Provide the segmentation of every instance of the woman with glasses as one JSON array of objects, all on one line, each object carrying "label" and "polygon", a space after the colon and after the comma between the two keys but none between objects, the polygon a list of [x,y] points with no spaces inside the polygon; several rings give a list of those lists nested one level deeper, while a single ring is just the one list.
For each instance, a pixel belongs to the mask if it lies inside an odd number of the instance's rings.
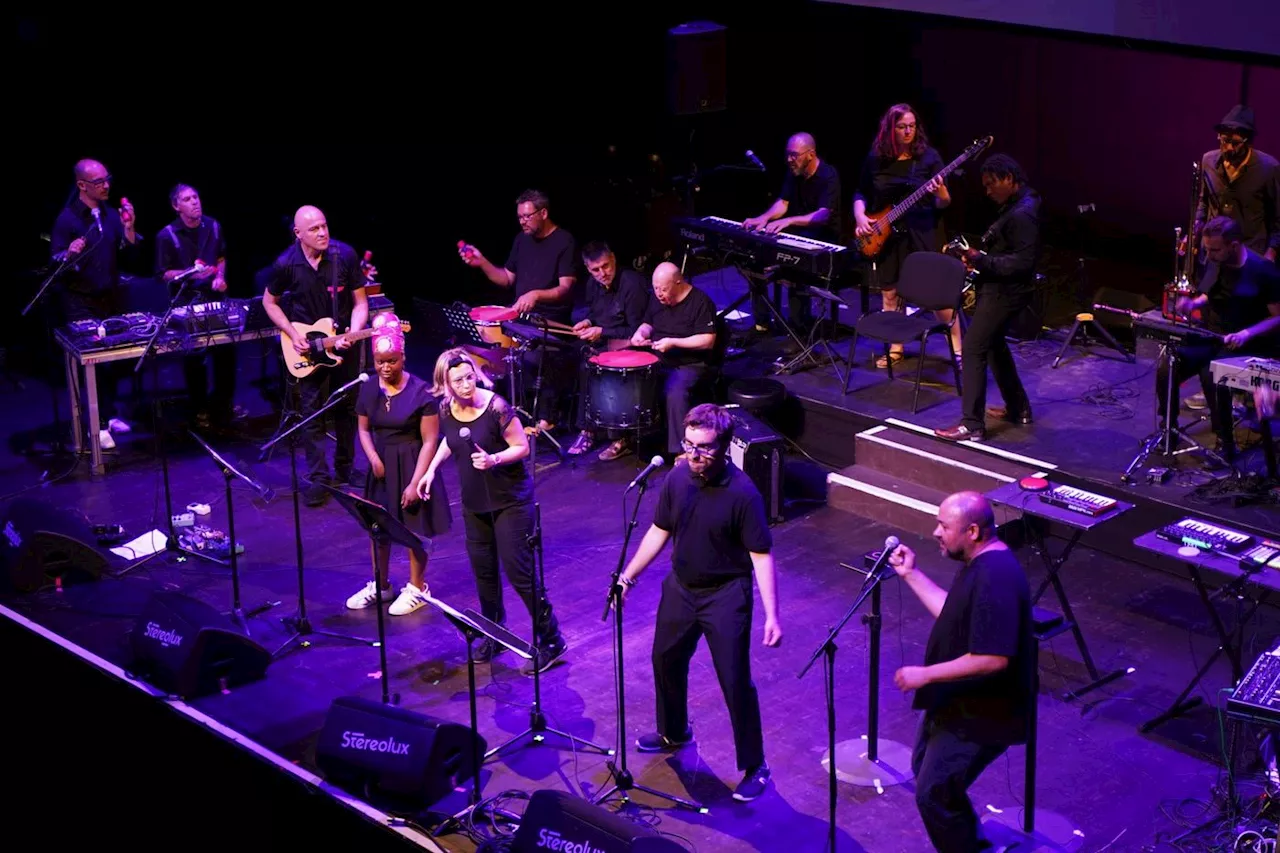
[{"label": "woman with glasses", "polygon": [[[902,311],[906,307],[899,301],[896,287],[903,261],[908,254],[918,251],[940,251],[944,241],[941,211],[951,203],[951,197],[944,181],[935,177],[946,166],[939,154],[931,145],[910,104],[900,103],[890,107],[882,117],[876,137],[862,167],[853,203],[856,236],[865,237],[872,233],[876,218],[924,185],[930,194],[895,223],[898,233],[891,234],[875,260],[875,279],[881,289],[883,310]],[[954,352],[961,353],[961,334],[959,322],[950,328]],[[896,364],[904,358],[901,344],[894,344],[889,357]],[[937,311],[940,322],[951,322],[952,310]],[[887,359],[880,355],[874,364],[882,370],[888,366]]]},{"label": "woman with glasses", "polygon": [[[440,466],[452,456],[459,480],[467,551],[476,582],[483,617],[502,625],[505,619],[499,563],[532,617],[538,654],[535,664],[543,672],[562,656],[567,648],[544,588],[535,591],[533,536],[535,528],[533,482],[524,464],[530,449],[522,424],[510,403],[491,390],[493,384],[465,349],[455,348],[444,351],[435,363],[433,393],[443,399],[439,428],[444,439],[417,485],[422,499],[430,499]],[[474,652],[477,662],[486,662],[505,648],[486,639]],[[521,671],[533,674],[533,660]]]}]

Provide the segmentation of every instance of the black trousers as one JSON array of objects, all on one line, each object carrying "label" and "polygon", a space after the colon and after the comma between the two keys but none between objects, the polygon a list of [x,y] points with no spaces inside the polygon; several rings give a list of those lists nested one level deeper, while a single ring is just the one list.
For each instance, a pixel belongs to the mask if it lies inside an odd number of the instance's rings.
[{"label": "black trousers", "polygon": [[[1220,389],[1215,386],[1210,366],[1214,359],[1222,355],[1218,347],[1205,344],[1190,344],[1180,348],[1174,377],[1173,410],[1174,420],[1177,420],[1180,407],[1180,385],[1189,378],[1198,375],[1208,408],[1213,431],[1222,442],[1224,454],[1229,457],[1234,456],[1235,451],[1231,393],[1230,389]],[[1163,422],[1168,395],[1169,360],[1163,357],[1157,366],[1157,392],[1158,406],[1157,417]]]},{"label": "black trousers", "polygon": [[663,582],[653,644],[652,659],[656,690],[657,732],[673,739],[681,739],[688,726],[688,686],[689,666],[700,637],[705,637],[728,710],[733,731],[738,769],[747,772],[765,763],[758,693],[751,676],[750,655],[753,601],[751,576],[735,579],[716,589],[704,591],[686,589],[671,572]]},{"label": "black trousers", "polygon": [[544,647],[561,641],[560,627],[544,588],[540,601],[535,602],[535,556],[529,539],[534,529],[534,507],[532,502],[510,506],[493,512],[476,513],[464,508],[463,514],[467,552],[475,578],[482,615],[499,624],[505,624],[506,617],[499,565],[504,570],[511,585],[521,598],[536,626],[538,645]]},{"label": "black trousers", "polygon": [[[59,294],[64,322],[87,319],[103,320],[124,313],[124,299],[118,289],[88,293],[82,293],[65,289]],[[98,425],[86,424],[87,429],[106,429],[109,420],[115,416],[119,381],[132,373],[134,362],[126,360],[100,363],[95,367],[99,407],[99,421]],[[87,418],[88,409],[86,389],[82,403],[82,410]]]},{"label": "black trousers", "polygon": [[995,759],[1005,752],[1008,746],[974,743],[937,724],[926,713],[913,751],[912,768],[916,783],[916,803],[926,830],[935,849],[941,853],[968,853],[990,849],[992,845],[982,837],[978,818],[967,792],[974,781]]},{"label": "black trousers", "polygon": [[682,452],[681,442],[684,438],[683,420],[694,405],[694,399],[701,392],[710,376],[710,368],[702,364],[689,364],[669,367],[665,370],[664,384],[664,404],[667,427],[667,451],[674,454]]},{"label": "black trousers", "polygon": [[[326,420],[332,423],[336,440],[334,455],[334,467],[340,476],[351,471],[355,453],[356,429],[355,401],[359,390],[353,389],[347,392],[342,402],[312,422],[303,431],[301,442],[304,451],[309,480],[327,481],[331,479],[325,449],[327,438],[325,428]],[[344,359],[340,365],[330,368],[320,368],[303,378],[295,380],[299,411],[304,419],[322,408],[332,392],[359,375],[359,349],[352,347],[342,354]]]},{"label": "black trousers", "polygon": [[987,386],[987,371],[989,366],[1005,403],[1011,413],[1029,410],[1029,400],[1018,375],[1013,357],[1006,338],[1010,326],[1027,304],[1030,297],[1001,294],[988,287],[980,294],[973,317],[964,336],[962,348],[962,424],[973,430],[984,430]]},{"label": "black trousers", "polygon": [[[206,348],[202,352],[183,357],[183,372],[193,416],[206,412],[216,423],[230,423],[234,395],[237,366],[235,344],[223,344]],[[209,391],[208,362],[212,362],[213,380],[213,392]]]},{"label": "black trousers", "polygon": [[566,349],[543,345],[527,352],[523,355],[523,407],[538,420],[544,420],[549,424],[562,425],[571,414],[571,399],[576,373],[574,352]]}]

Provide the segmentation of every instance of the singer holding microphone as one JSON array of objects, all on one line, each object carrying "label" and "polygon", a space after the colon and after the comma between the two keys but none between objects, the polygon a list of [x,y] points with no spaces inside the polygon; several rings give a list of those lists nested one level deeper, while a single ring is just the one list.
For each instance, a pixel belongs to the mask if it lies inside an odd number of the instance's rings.
[{"label": "singer holding microphone", "polygon": [[[728,709],[734,737],[737,765],[744,774],[732,796],[743,803],[758,798],[766,790],[771,773],[765,759],[758,693],[751,676],[750,655],[753,608],[752,574],[758,584],[765,617],[762,640],[765,646],[777,647],[782,641],[772,540],[762,497],[752,482],[728,457],[734,426],[728,410],[708,403],[693,408],[684,419],[684,455],[664,481],[652,524],[619,579],[623,600],[642,572],[673,538],[672,571],[663,579],[652,653],[656,693],[657,730],[636,741],[640,752],[673,752],[694,740],[687,707],[689,666],[700,637],[705,637]],[[642,477],[661,464],[657,456]]]},{"label": "singer holding microphone", "polygon": [[904,666],[895,673],[895,684],[904,692],[915,691],[913,707],[925,712],[912,760],[918,810],[935,849],[944,853],[964,853],[987,849],[967,790],[987,766],[1013,745],[1026,742],[1034,700],[1036,644],[1032,634],[1030,593],[1024,570],[1008,547],[998,539],[993,511],[987,500],[975,491],[951,494],[940,506],[934,534],[943,555],[963,563],[949,591],[944,591],[916,567],[916,556],[910,547],[901,544],[890,554],[889,563],[936,619],[927,641],[924,666]]},{"label": "singer holding microphone", "polygon": [[[55,263],[66,265],[57,276],[64,322],[87,319],[100,321],[126,313],[127,307],[120,272],[121,251],[125,260],[135,260],[140,244],[133,207],[123,198],[119,211],[108,204],[112,178],[105,166],[96,160],[84,159],[75,164],[74,173],[77,195],[59,212],[52,229],[50,239],[52,256]],[[99,425],[88,424],[89,430],[98,429],[100,446],[106,450],[116,447],[111,433],[127,433],[132,428],[115,414],[118,379],[130,371],[131,365],[122,361],[99,364],[97,371],[99,390]]]},{"label": "singer holding microphone", "polygon": [[[483,617],[502,625],[506,623],[499,563],[533,619],[540,654],[535,658],[543,672],[563,656],[567,647],[545,589],[535,590],[534,519],[533,483],[525,464],[530,448],[521,422],[510,403],[492,390],[492,383],[465,349],[455,348],[444,351],[435,363],[432,393],[448,403],[440,409],[440,430],[444,438],[416,486],[422,499],[436,501],[438,467],[453,456],[460,486],[467,554],[475,577]],[[486,639],[473,651],[476,662],[487,662],[506,648]],[[521,670],[526,676],[534,673],[532,660]]]}]

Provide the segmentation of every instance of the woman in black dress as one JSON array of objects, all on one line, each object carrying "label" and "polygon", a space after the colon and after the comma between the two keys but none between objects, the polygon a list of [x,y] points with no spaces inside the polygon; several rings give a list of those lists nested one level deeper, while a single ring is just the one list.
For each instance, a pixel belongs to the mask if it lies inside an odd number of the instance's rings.
[{"label": "woman in black dress", "polygon": [[[941,211],[952,202],[944,181],[933,178],[946,166],[939,153],[929,145],[927,136],[910,104],[895,104],[884,114],[871,150],[863,164],[853,205],[857,237],[871,233],[873,217],[903,200],[924,184],[933,197],[926,197],[894,224],[902,230],[889,237],[881,252],[875,259],[877,281],[881,288],[884,311],[903,310],[896,288],[902,263],[908,254],[918,251],[940,251],[944,242]],[[961,331],[958,322],[950,330],[957,357],[961,350]],[[890,356],[896,364],[902,358],[902,345],[893,345]],[[950,322],[952,311],[938,311],[941,322]],[[885,356],[876,359],[876,367],[887,368]]]},{"label": "woman in black dress", "polygon": [[[534,509],[533,483],[525,464],[530,449],[520,419],[507,401],[489,389],[493,386],[467,351],[458,347],[444,352],[435,364],[433,392],[446,401],[439,414],[443,440],[418,484],[419,496],[435,500],[440,487],[437,469],[453,456],[460,485],[467,553],[475,576],[482,616],[501,625],[505,620],[499,563],[530,614],[535,626],[539,671],[547,669],[566,652],[566,645],[544,588],[535,602]],[[475,660],[486,661],[505,648],[486,639],[475,651]],[[532,675],[533,667],[527,663],[522,672]]]},{"label": "woman in black dress", "polygon": [[[395,316],[383,314],[376,319],[373,353],[377,382],[364,382],[357,399],[358,436],[369,464],[364,497],[384,507],[409,528],[427,539],[447,532],[451,525],[448,498],[441,487],[428,499],[419,498],[417,484],[437,450],[439,430],[439,406],[427,382],[405,371],[403,333]],[[391,615],[407,615],[424,606],[429,590],[424,578],[426,563],[410,552],[410,578],[388,610]],[[389,576],[390,542],[383,540],[374,545],[377,570],[384,596],[390,589]],[[363,609],[377,601],[373,580],[346,601],[349,609]]]}]

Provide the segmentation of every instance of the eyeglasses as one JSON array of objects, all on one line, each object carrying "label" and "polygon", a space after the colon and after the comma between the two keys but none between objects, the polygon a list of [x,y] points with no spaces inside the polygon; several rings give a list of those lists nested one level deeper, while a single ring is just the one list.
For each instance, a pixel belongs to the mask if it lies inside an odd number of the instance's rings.
[{"label": "eyeglasses", "polygon": [[681,443],[682,448],[688,455],[707,457],[715,456],[720,450],[719,445],[698,445],[683,439]]},{"label": "eyeglasses", "polygon": [[914,131],[918,125],[915,124],[899,124],[895,125],[895,130],[906,131]]},{"label": "eyeglasses", "polygon": [[92,186],[99,186],[108,183],[112,180],[113,176],[109,174],[98,179],[86,180],[83,182]]},{"label": "eyeglasses", "polygon": [[1219,142],[1228,144],[1234,146],[1242,145],[1246,143],[1246,139],[1236,136],[1231,136],[1220,132],[1217,136]]},{"label": "eyeglasses", "polygon": [[788,160],[796,160],[813,149],[808,149],[808,148],[798,151],[787,151],[784,157]]},{"label": "eyeglasses", "polygon": [[545,209],[539,209],[527,214],[518,214],[518,220],[522,222],[528,221],[532,219]]}]

